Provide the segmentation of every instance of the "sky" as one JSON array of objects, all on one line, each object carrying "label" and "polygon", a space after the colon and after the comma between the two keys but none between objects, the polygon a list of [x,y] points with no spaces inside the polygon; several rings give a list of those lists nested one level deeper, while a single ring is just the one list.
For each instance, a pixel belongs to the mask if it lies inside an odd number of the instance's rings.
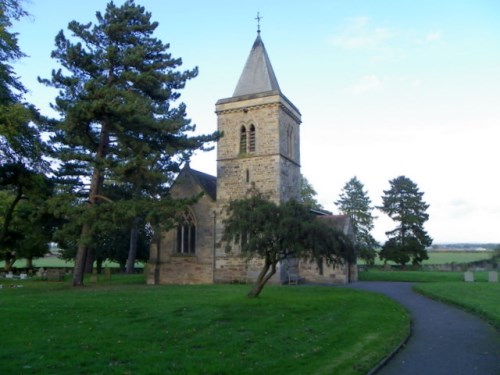
[{"label": "sky", "polygon": [[[187,83],[180,100],[187,105],[188,116],[197,126],[197,133],[210,133],[216,130],[215,104],[218,99],[231,97],[257,33],[257,11],[261,17],[261,35],[282,91],[299,109],[302,115],[301,134],[301,171],[318,193],[317,199],[328,210],[339,213],[334,203],[347,181],[356,176],[363,184],[374,206],[381,206],[383,191],[390,188],[389,181],[403,174],[414,182],[424,194],[423,200],[430,205],[425,228],[435,243],[500,243],[499,151],[500,135],[500,0],[307,0],[261,0],[247,1],[225,0],[184,0],[180,1],[138,0],[159,24],[155,36],[169,44],[172,56],[183,58],[182,70],[199,67],[199,76]],[[95,22],[95,11],[104,12],[107,1],[30,0],[23,6],[32,15],[15,24],[14,31],[19,32],[19,46],[28,56],[15,64],[15,71],[30,92],[26,98],[47,115],[54,115],[50,108],[57,92],[38,83],[37,77],[49,78],[52,70],[60,66],[50,57],[56,34],[63,29],[68,36],[67,25],[72,19],[82,23]],[[213,152],[195,154],[190,167],[216,175],[216,156]],[[374,237],[381,242],[386,240],[385,232],[397,225],[379,210],[374,210],[375,220]]]}]

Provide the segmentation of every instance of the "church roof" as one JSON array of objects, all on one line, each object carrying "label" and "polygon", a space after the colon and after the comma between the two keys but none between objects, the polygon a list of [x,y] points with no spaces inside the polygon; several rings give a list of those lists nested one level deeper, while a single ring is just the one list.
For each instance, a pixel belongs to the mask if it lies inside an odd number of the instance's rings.
[{"label": "church roof", "polygon": [[255,94],[272,91],[280,91],[280,89],[266,50],[259,33],[254,43],[233,95],[233,97]]},{"label": "church roof", "polygon": [[346,215],[321,215],[317,217],[322,220],[326,220],[331,225],[335,228],[341,231],[345,234],[347,235],[351,235],[352,233],[352,224],[350,216]]},{"label": "church roof", "polygon": [[189,173],[193,176],[196,181],[205,192],[208,196],[214,200],[216,200],[217,182],[217,177],[192,169],[191,169],[188,164],[187,168],[189,168]]}]

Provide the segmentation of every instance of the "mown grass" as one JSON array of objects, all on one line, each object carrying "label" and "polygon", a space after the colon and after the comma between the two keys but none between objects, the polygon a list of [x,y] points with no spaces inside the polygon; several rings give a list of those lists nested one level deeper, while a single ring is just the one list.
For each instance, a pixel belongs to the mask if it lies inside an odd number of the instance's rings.
[{"label": "mown grass", "polygon": [[396,303],[382,296],[348,289],[327,287],[266,287],[259,299],[247,299],[248,285],[146,286],[142,274],[127,278],[115,276],[109,281],[101,281],[76,290],[67,282],[15,281],[23,288],[0,288],[0,327],[2,334],[2,349],[0,353],[0,373],[109,374],[255,374],[364,374],[399,343],[408,332],[409,320],[407,313]]},{"label": "mown grass", "polygon": [[[464,280],[464,272],[432,271],[422,271],[400,270],[386,270],[373,268],[366,271],[359,272],[358,276],[360,281],[389,281],[412,282],[449,282],[454,281],[458,282]],[[487,272],[483,271],[484,272],[474,272],[475,281],[487,281],[488,279]]]},{"label": "mown grass", "polygon": [[441,283],[424,283],[415,285],[414,289],[419,292],[432,298],[461,307],[471,312],[484,318],[497,328],[500,329],[500,283],[476,282],[472,283],[458,282],[443,282]]}]

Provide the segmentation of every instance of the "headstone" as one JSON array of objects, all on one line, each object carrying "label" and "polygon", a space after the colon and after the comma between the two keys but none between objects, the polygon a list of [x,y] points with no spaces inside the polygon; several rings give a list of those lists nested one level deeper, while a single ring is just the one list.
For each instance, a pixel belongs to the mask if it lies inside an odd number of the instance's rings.
[{"label": "headstone", "polygon": [[96,270],[94,269],[90,277],[90,282],[93,283],[97,282],[98,278],[98,276]]},{"label": "headstone", "polygon": [[13,276],[12,272],[8,272],[10,273],[7,273],[5,277],[8,279],[13,279],[14,275]]},{"label": "headstone", "polygon": [[464,278],[465,282],[474,282],[474,276],[472,272],[470,271],[466,271],[464,274]]},{"label": "headstone", "polygon": [[498,272],[496,271],[490,271],[488,274],[488,278],[489,282],[498,282]]},{"label": "headstone", "polygon": [[106,280],[110,280],[111,278],[111,271],[109,267],[105,267],[104,274],[105,272],[105,278]]},{"label": "headstone", "polygon": [[22,280],[27,279],[28,275],[25,273],[21,273],[20,275],[20,279]]}]

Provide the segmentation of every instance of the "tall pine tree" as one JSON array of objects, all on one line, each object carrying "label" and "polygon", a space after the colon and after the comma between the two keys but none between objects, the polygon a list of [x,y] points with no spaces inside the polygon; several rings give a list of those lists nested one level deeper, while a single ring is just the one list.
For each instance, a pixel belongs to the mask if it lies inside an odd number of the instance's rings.
[{"label": "tall pine tree", "polygon": [[375,248],[379,245],[370,233],[373,228],[374,216],[371,214],[374,208],[371,204],[371,201],[364,189],[364,185],[355,176],[348,181],[344,186],[338,200],[334,203],[342,213],[350,216],[353,220],[353,230],[355,238],[355,244],[358,256],[369,264],[373,264],[376,256]]},{"label": "tall pine tree", "polygon": [[[20,20],[27,15],[18,0],[0,0],[0,189],[2,196],[0,207],[0,259],[5,259],[7,264],[14,258],[14,253],[20,254],[19,248],[27,249],[28,242],[36,243],[46,242],[40,248],[42,253],[48,242],[46,235],[35,239],[36,229],[29,233],[20,229],[20,225],[27,223],[25,212],[26,207],[30,207],[30,217],[42,215],[43,208],[40,203],[44,201],[38,198],[46,186],[47,180],[44,175],[48,166],[44,161],[44,145],[40,137],[40,127],[43,123],[36,109],[24,100],[25,88],[16,75],[11,64],[15,61],[25,56],[19,47],[16,33],[11,32],[12,23]],[[26,241],[29,236],[31,241]]]},{"label": "tall pine tree", "polygon": [[428,235],[424,228],[424,223],[428,220],[429,216],[426,212],[429,207],[423,200],[424,193],[419,191],[418,186],[411,180],[404,176],[400,176],[390,181],[390,190],[384,190],[384,195],[382,196],[383,204],[379,209],[395,221],[398,222],[398,226],[393,230],[386,232],[388,240],[384,245],[380,255],[381,259],[386,261],[391,260],[403,266],[410,261],[415,265],[420,264],[423,260],[428,259],[426,248],[432,244],[432,240]]},{"label": "tall pine tree", "polygon": [[[197,70],[177,71],[182,61],[168,53],[169,46],[152,36],[159,23],[151,21],[151,14],[132,0],[127,0],[120,8],[110,1],[104,14],[96,12],[97,22],[83,24],[73,21],[67,26],[73,36],[67,38],[62,30],[56,37],[56,48],[51,54],[64,68],[53,71],[51,79],[41,81],[60,90],[54,106],[63,118],[54,129],[53,141],[57,146],[62,165],[61,174],[78,189],[84,189],[85,200],[79,202],[78,216],[72,216],[81,226],[72,285],[82,285],[88,247],[99,232],[99,220],[103,215],[116,217],[126,212],[127,216],[119,219],[133,223],[137,216],[146,217],[162,203],[170,207],[168,200],[158,201],[159,186],[165,186],[179,169],[179,165],[189,158],[195,150],[205,148],[206,143],[217,139],[217,135],[187,136],[195,128],[186,117],[185,104],[173,105],[180,95],[178,90],[184,88],[186,81],[197,76]],[[135,193],[132,201],[124,202],[110,200],[102,189],[106,180],[129,185]]]}]

